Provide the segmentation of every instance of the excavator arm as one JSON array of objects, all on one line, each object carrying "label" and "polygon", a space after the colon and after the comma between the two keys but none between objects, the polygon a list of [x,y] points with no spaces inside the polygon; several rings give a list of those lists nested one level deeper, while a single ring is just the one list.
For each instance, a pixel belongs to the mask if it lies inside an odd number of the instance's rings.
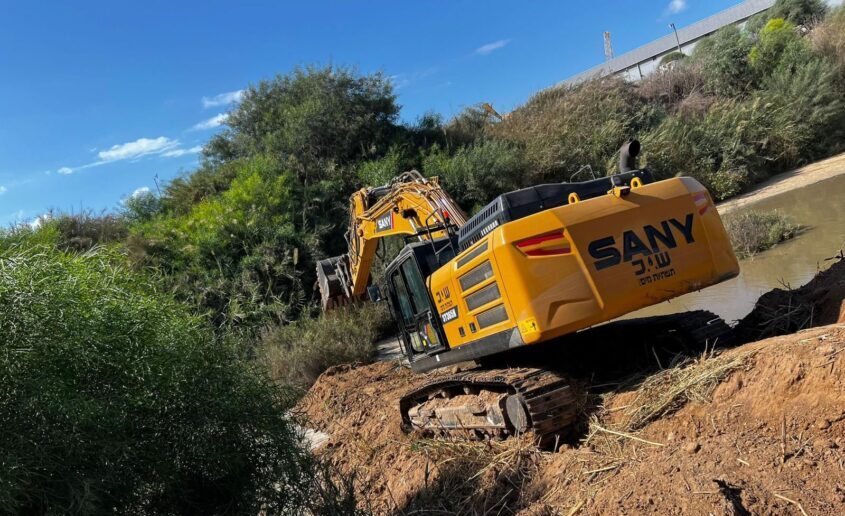
[{"label": "excavator arm", "polygon": [[461,227],[466,221],[466,216],[456,203],[440,186],[437,178],[425,178],[416,171],[409,171],[395,178],[387,185],[375,188],[362,188],[350,197],[350,217],[349,226],[345,236],[349,249],[347,254],[319,261],[317,267],[318,281],[323,309],[328,310],[364,297],[370,278],[370,273],[379,240],[386,237],[398,235],[415,236],[423,240],[429,240],[445,236],[447,226]]}]

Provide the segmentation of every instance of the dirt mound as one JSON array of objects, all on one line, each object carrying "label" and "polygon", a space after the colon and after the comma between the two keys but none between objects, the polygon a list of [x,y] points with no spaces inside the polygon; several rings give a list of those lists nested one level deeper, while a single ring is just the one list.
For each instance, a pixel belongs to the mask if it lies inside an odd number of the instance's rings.
[{"label": "dirt mound", "polygon": [[808,284],[796,289],[775,289],[761,296],[752,312],[741,321],[736,328],[738,337],[741,342],[752,342],[772,336],[789,334],[810,327],[845,322],[845,261],[841,255],[832,259],[836,261],[830,268],[818,274]]},{"label": "dirt mound", "polygon": [[323,375],[300,406],[315,427],[331,435],[323,450],[345,473],[356,474],[360,497],[376,514],[403,514],[415,511],[478,514],[568,514],[572,509],[585,514],[624,513],[800,514],[798,503],[810,514],[837,514],[845,511],[845,326],[827,326],[731,349],[719,355],[704,357],[622,386],[602,395],[584,416],[592,421],[578,437],[555,452],[539,452],[527,437],[499,442],[435,441],[401,432],[396,401],[402,393],[426,380],[390,363],[336,368]]}]

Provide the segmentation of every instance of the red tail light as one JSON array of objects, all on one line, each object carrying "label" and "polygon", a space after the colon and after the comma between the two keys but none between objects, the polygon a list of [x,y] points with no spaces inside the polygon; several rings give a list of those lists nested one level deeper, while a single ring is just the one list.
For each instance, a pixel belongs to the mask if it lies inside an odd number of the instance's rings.
[{"label": "red tail light", "polygon": [[704,215],[710,207],[712,203],[709,196],[706,192],[698,192],[692,196],[695,204],[698,209],[700,215]]},{"label": "red tail light", "polygon": [[555,231],[521,240],[515,243],[516,247],[527,256],[544,256],[563,255],[571,253],[571,246],[569,242],[561,231]]}]

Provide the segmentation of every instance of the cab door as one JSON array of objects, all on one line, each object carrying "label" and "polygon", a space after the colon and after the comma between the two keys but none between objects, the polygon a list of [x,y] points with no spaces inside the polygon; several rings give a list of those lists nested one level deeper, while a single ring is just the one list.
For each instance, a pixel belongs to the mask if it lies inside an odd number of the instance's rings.
[{"label": "cab door", "polygon": [[412,253],[389,273],[389,286],[391,293],[391,300],[398,322],[406,353],[410,360],[417,356],[439,351],[445,349],[445,340],[443,336],[439,318],[434,315],[430,295]]}]

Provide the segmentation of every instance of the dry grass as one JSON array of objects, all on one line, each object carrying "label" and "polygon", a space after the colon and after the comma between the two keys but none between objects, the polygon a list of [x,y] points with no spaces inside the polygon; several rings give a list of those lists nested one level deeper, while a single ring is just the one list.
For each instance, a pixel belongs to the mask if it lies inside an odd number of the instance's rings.
[{"label": "dry grass", "polygon": [[689,402],[709,402],[716,387],[733,372],[745,366],[755,351],[747,351],[742,353],[732,353],[713,356],[712,353],[693,360],[687,361],[676,367],[664,370],[646,379],[637,390],[637,395],[626,411],[625,430],[634,431],[642,428],[652,421],[662,418],[675,412]]},{"label": "dry grass", "polygon": [[753,311],[741,321],[736,330],[737,336],[741,342],[752,342],[775,336],[783,335],[796,332],[813,326],[818,320],[820,315],[815,304],[806,295],[802,289],[793,289],[788,284],[782,283],[782,289],[776,289],[766,294],[758,300]]},{"label": "dry grass", "polygon": [[758,340],[774,336],[793,333],[812,326],[815,310],[813,305],[802,300],[790,292],[785,303],[774,306],[758,306],[759,312],[763,322],[758,326],[759,334]]},{"label": "dry grass", "polygon": [[420,453],[426,462],[426,472],[424,486],[404,510],[405,515],[423,512],[427,514],[464,514],[468,515],[513,514],[516,508],[524,505],[522,499],[523,484],[536,473],[542,455],[529,435],[504,441],[471,442],[428,439],[416,441],[413,445],[414,450]]},{"label": "dry grass", "polygon": [[687,360],[674,367],[663,370],[649,377],[637,387],[634,398],[625,407],[621,418],[612,424],[604,423],[604,419],[612,420],[607,411],[596,414],[590,419],[588,435],[583,441],[613,463],[621,464],[629,460],[625,446],[627,442],[636,442],[649,446],[663,446],[664,444],[639,437],[634,433],[653,421],[671,415],[690,402],[710,402],[714,389],[733,372],[746,366],[755,352],[746,350],[745,352],[716,355],[712,352],[706,353],[696,359]]}]

